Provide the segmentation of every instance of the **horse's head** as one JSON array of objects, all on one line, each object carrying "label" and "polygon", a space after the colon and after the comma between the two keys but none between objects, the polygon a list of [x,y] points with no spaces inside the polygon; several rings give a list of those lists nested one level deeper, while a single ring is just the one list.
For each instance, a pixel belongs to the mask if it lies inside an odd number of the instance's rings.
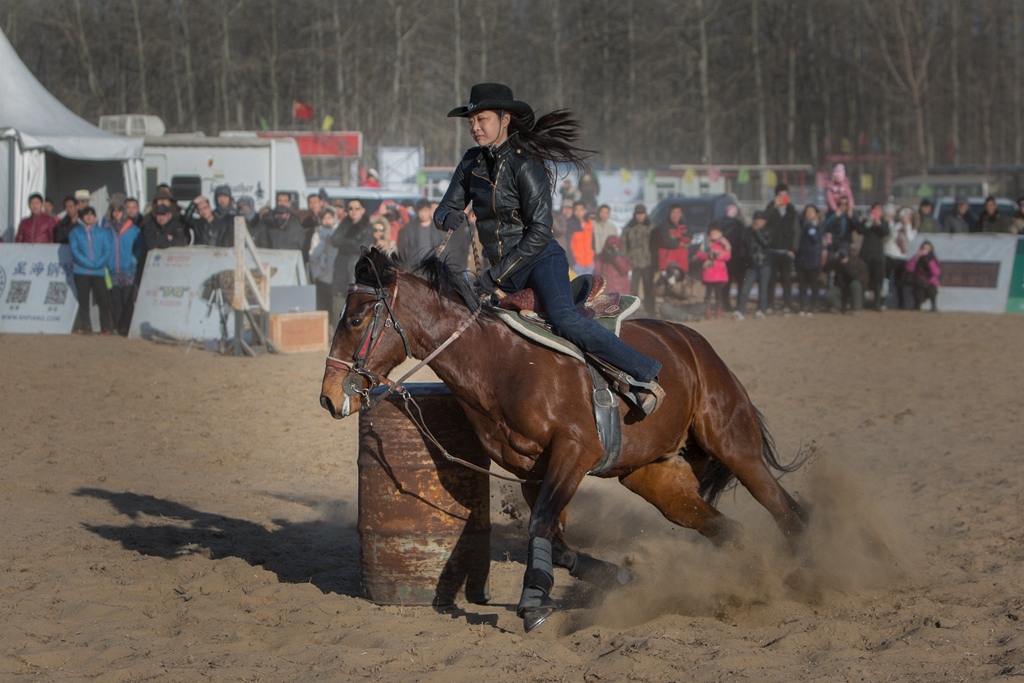
[{"label": "horse's head", "polygon": [[348,296],[331,344],[321,389],[320,404],[338,420],[358,411],[361,401],[367,399],[372,388],[387,382],[387,374],[410,355],[409,344],[401,325],[395,318],[394,309],[398,295],[399,274],[396,266],[386,254],[373,247],[360,258],[355,268],[355,282],[350,284]]}]

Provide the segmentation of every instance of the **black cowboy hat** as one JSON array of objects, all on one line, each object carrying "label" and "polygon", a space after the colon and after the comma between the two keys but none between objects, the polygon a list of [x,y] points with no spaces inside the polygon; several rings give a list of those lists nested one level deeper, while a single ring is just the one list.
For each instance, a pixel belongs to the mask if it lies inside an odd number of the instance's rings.
[{"label": "black cowboy hat", "polygon": [[446,116],[451,117],[467,117],[478,111],[505,111],[516,114],[522,121],[528,129],[533,127],[534,121],[534,110],[526,103],[514,99],[512,91],[508,86],[497,83],[484,83],[475,85],[471,88],[470,101],[468,105],[458,107],[450,111]]}]

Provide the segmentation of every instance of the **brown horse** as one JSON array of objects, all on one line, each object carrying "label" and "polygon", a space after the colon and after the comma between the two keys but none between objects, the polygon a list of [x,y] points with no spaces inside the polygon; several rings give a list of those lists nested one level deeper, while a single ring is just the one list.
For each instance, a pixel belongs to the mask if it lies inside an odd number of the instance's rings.
[{"label": "brown horse", "polygon": [[[629,574],[614,565],[569,549],[563,537],[566,508],[585,475],[602,460],[604,450],[598,435],[591,402],[592,378],[580,361],[528,342],[485,310],[474,314],[477,303],[464,277],[436,258],[427,258],[410,273],[375,248],[361,258],[331,345],[319,400],[336,419],[356,412],[367,400],[369,388],[386,381],[387,374],[409,356],[423,360],[460,330],[462,334],[428,364],[455,395],[492,461],[526,481],[521,490],[532,509],[529,527],[530,543],[522,597],[517,610],[529,632],[552,614],[553,565],[568,568],[573,576],[606,586],[626,581]],[[623,421],[621,451],[615,467],[600,476],[613,477],[655,506],[669,521],[694,529],[719,544],[729,538],[737,525],[712,507],[715,497],[736,477],[773,516],[781,530],[794,544],[807,521],[803,509],[778,483],[768,468],[791,471],[780,464],[762,419],[739,381],[705,339],[686,326],[655,320],[625,321],[620,334],[626,343],[664,364],[658,379],[668,396],[658,411],[648,416],[623,401],[620,410]]]}]

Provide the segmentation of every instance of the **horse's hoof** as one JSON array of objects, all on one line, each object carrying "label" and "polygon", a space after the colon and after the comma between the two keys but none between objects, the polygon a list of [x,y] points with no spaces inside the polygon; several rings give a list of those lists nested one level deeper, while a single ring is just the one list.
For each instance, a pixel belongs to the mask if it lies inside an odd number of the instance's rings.
[{"label": "horse's hoof", "polygon": [[554,613],[554,607],[542,607],[534,610],[524,610],[522,615],[525,632],[529,633],[541,625]]},{"label": "horse's hoof", "polygon": [[614,563],[598,559],[582,553],[577,553],[577,560],[570,571],[570,575],[603,589],[613,589],[628,585],[632,579],[632,575],[627,569]]}]

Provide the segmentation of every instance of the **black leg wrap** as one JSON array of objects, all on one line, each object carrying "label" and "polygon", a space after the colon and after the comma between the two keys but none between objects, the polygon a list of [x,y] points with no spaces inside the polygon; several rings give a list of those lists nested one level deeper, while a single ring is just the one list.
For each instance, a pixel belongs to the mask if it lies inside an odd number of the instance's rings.
[{"label": "black leg wrap", "polygon": [[569,570],[570,575],[604,589],[620,587],[629,583],[632,577],[629,571],[613,563],[598,559],[582,553],[576,553],[576,562]]},{"label": "black leg wrap", "polygon": [[554,612],[553,603],[549,598],[549,593],[554,584],[552,557],[552,543],[546,538],[532,537],[530,542],[527,565],[521,597],[517,610],[517,615],[523,618],[525,630],[529,632],[545,621]]}]

